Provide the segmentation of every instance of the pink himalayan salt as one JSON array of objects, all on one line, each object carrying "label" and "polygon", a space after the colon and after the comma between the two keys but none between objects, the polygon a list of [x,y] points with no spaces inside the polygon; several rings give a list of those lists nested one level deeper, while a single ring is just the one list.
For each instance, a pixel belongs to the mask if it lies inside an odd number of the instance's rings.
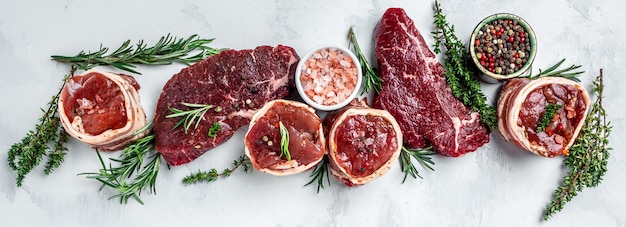
[{"label": "pink himalayan salt", "polygon": [[344,53],[340,50],[335,48],[324,48],[312,54],[310,58],[306,60],[305,65],[302,70],[300,79],[304,90],[308,98],[319,104],[326,105],[334,105],[347,99],[356,87],[357,79],[357,71],[356,66],[348,54]]}]

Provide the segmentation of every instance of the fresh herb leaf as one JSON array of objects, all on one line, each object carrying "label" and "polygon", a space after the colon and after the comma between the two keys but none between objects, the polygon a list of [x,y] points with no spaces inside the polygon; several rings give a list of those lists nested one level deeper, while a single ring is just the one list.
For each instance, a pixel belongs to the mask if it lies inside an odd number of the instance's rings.
[{"label": "fresh herb leaf", "polygon": [[497,117],[495,108],[487,103],[487,100],[481,89],[480,82],[476,78],[472,76],[473,73],[469,66],[469,61],[465,58],[468,55],[466,46],[456,37],[455,33],[454,26],[448,24],[446,17],[442,12],[439,2],[435,0],[435,20],[436,30],[432,33],[435,39],[434,52],[438,54],[442,53],[442,47],[446,49],[445,53],[444,64],[446,69],[445,73],[447,82],[451,89],[454,96],[473,111],[477,111],[480,115],[480,121],[486,125],[491,131],[496,130],[498,126],[497,121]]},{"label": "fresh herb leaf", "polygon": [[217,134],[221,129],[221,124],[217,122],[214,122],[210,128],[207,135],[213,138],[217,136]]},{"label": "fresh herb leaf", "polygon": [[193,35],[185,39],[171,36],[168,34],[162,38],[154,45],[149,47],[141,40],[137,43],[135,48],[130,45],[130,40],[125,41],[121,46],[111,53],[107,54],[110,49],[101,45],[99,50],[92,53],[88,53],[81,51],[74,56],[63,56],[55,55],[51,56],[53,60],[66,63],[83,70],[88,70],[96,66],[103,65],[109,65],[131,73],[142,74],[134,70],[137,64],[150,65],[166,65],[175,62],[179,62],[188,65],[206,58],[207,57],[218,53],[223,50],[210,47],[206,45],[210,43],[215,39],[200,39],[197,35]]},{"label": "fresh herb leaf", "polygon": [[165,118],[169,118],[182,117],[176,124],[173,128],[174,129],[182,125],[186,134],[193,123],[195,122],[194,128],[197,128],[205,113],[214,107],[213,105],[198,104],[182,103],[182,104],[190,108],[189,110],[182,110],[174,108],[168,107],[172,113],[166,116]]},{"label": "fresh herb leaf", "polygon": [[281,138],[281,147],[280,145],[281,152],[279,156],[280,159],[283,155],[285,155],[287,160],[290,161],[291,161],[291,156],[289,150],[289,133],[287,129],[282,122],[279,122],[279,127]]},{"label": "fresh herb leaf", "polygon": [[570,72],[581,67],[581,65],[572,65],[564,69],[557,70],[566,59],[562,59],[562,60],[558,62],[554,65],[547,69],[542,71],[540,68],[538,75],[531,75],[532,71],[532,66],[529,70],[527,76],[524,76],[524,78],[528,78],[532,80],[545,77],[561,77],[577,82],[581,82],[577,76],[585,72],[582,71]]},{"label": "fresh herb leaf", "polygon": [[436,154],[432,149],[432,147],[428,147],[420,149],[410,149],[405,146],[403,146],[399,157],[400,165],[402,172],[404,172],[404,177],[402,183],[405,182],[409,174],[413,177],[417,179],[417,177],[422,178],[419,173],[412,159],[415,159],[423,167],[429,170],[434,171],[432,165],[436,165],[432,160],[432,156]]},{"label": "fresh herb leaf", "polygon": [[323,159],[317,165],[313,171],[310,176],[311,180],[303,186],[307,186],[310,185],[314,182],[317,182],[317,193],[319,193],[320,189],[324,189],[324,178],[326,178],[328,184],[330,187],[329,169],[328,165],[329,165],[328,155],[324,155]]},{"label": "fresh herb leaf", "polygon": [[563,209],[564,205],[571,200],[586,187],[597,187],[602,180],[607,170],[608,159],[610,155],[609,151],[613,149],[609,147],[609,137],[612,127],[607,119],[607,114],[602,105],[603,93],[604,88],[602,70],[593,82],[594,92],[597,96],[578,136],[569,151],[569,155],[564,159],[564,165],[570,169],[563,181],[562,185],[557,188],[554,193],[554,198],[546,208],[543,218],[547,220],[552,216]]},{"label": "fresh herb leaf", "polygon": [[233,168],[229,169],[228,168],[224,169],[222,173],[218,173],[218,171],[214,168],[208,171],[202,171],[198,170],[198,172],[194,174],[191,174],[183,178],[183,184],[194,184],[200,182],[212,182],[217,180],[219,176],[226,177],[230,176],[233,171],[240,167],[243,167],[244,172],[248,172],[251,168],[251,163],[246,155],[241,155],[238,159],[233,161]]},{"label": "fresh herb leaf", "polygon": [[547,103],[547,104],[540,120],[536,128],[536,132],[539,133],[543,132],[547,126],[551,123],[557,113],[558,110],[562,108],[562,105],[550,103]]},{"label": "fresh herb leaf", "polygon": [[[110,197],[109,199],[119,198],[121,203],[127,203],[129,198],[133,198],[142,205],[143,201],[139,198],[143,190],[149,189],[151,193],[156,193],[156,183],[161,161],[161,154],[154,150],[155,146],[155,136],[151,131],[149,134],[126,147],[118,159],[110,158],[112,162],[120,165],[114,168],[110,162],[108,168],[102,158],[99,151],[96,152],[102,166],[102,169],[94,173],[82,173],[78,175],[85,175],[89,179],[95,179],[102,183],[101,190],[106,186],[114,189],[119,193]],[[149,161],[143,167],[144,157],[148,157]],[[131,181],[134,174],[136,176]],[[153,124],[150,121],[149,125]],[[143,129],[148,131],[148,128]]]},{"label": "fresh herb leaf", "polygon": [[356,35],[352,26],[349,31],[349,38],[354,50],[356,56],[361,66],[362,73],[364,78],[364,88],[361,94],[366,93],[373,89],[375,93],[379,93],[382,89],[382,85],[383,81],[380,77],[378,77],[373,69],[370,65],[365,56],[362,52],[357,41]]}]

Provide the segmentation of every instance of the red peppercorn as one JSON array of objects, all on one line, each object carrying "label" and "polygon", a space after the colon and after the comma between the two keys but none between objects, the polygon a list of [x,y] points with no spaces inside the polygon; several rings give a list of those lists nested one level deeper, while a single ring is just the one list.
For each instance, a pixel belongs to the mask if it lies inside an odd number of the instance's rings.
[{"label": "red peppercorn", "polygon": [[521,37],[525,37],[524,33],[525,34],[526,33],[522,32],[519,32],[519,36]]},{"label": "red peppercorn", "polygon": [[475,45],[478,45],[476,46],[480,45],[480,40],[476,39],[478,40],[475,40]]},{"label": "red peppercorn", "polygon": [[524,36],[523,38],[522,36],[520,39],[520,42],[524,42],[525,40]]},{"label": "red peppercorn", "polygon": [[504,28],[502,26],[499,31],[501,33],[505,32],[504,31]]},{"label": "red peppercorn", "polygon": [[509,37],[509,42],[514,42],[514,37],[512,36]]},{"label": "red peppercorn", "polygon": [[564,128],[563,124],[559,124],[557,127],[558,130],[563,130]]},{"label": "red peppercorn", "polygon": [[480,63],[483,67],[484,66],[486,65],[486,62],[481,60]]},{"label": "red peppercorn", "polygon": [[514,56],[515,58],[519,58],[519,54],[517,53],[515,53]]},{"label": "red peppercorn", "polygon": [[489,67],[492,68],[495,66],[494,62],[493,61],[489,63]]},{"label": "red peppercorn", "polygon": [[484,53],[483,55],[482,53],[481,58],[480,60],[482,61],[485,61],[487,58]]}]

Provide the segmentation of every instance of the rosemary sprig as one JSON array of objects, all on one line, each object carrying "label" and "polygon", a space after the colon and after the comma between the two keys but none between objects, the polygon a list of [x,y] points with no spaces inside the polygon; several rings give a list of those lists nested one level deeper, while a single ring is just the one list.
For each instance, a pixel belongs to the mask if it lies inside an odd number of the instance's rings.
[{"label": "rosemary sprig", "polygon": [[232,173],[234,171],[239,167],[243,167],[244,172],[248,173],[249,170],[251,170],[251,163],[246,155],[242,155],[237,159],[233,161],[233,166],[230,170],[229,168],[224,169],[222,173],[220,173],[214,168],[208,171],[202,171],[198,170],[198,172],[194,174],[191,174],[183,178],[183,184],[194,184],[200,182],[212,182],[217,180],[219,176],[225,177],[229,177]]},{"label": "rosemary sprig", "polygon": [[606,112],[602,105],[603,93],[604,88],[602,70],[600,68],[600,73],[593,82],[594,87],[593,91],[597,96],[587,117],[584,125],[564,161],[564,165],[570,169],[570,170],[563,180],[563,184],[555,190],[553,199],[546,209],[543,217],[546,221],[553,215],[562,210],[565,204],[570,201],[580,192],[586,187],[594,187],[598,186],[607,170],[608,159],[610,154],[610,150],[608,138],[612,128],[607,118]]},{"label": "rosemary sprig", "polygon": [[217,136],[217,134],[221,129],[221,124],[217,122],[214,122],[210,128],[207,134],[208,136],[213,138]]},{"label": "rosemary sprig", "polygon": [[183,117],[175,124],[174,129],[182,125],[184,129],[185,133],[187,133],[192,124],[195,122],[194,128],[197,128],[205,113],[214,107],[213,105],[198,104],[184,103],[181,104],[190,108],[190,110],[186,110],[184,111],[179,109],[168,107],[172,113],[164,118],[168,118]]},{"label": "rosemary sprig", "polygon": [[545,77],[561,77],[577,82],[581,82],[577,76],[585,72],[581,71],[571,72],[581,67],[581,65],[572,65],[568,67],[563,69],[557,70],[565,60],[564,58],[551,67],[543,71],[540,69],[538,74],[532,76],[532,65],[529,70],[527,76],[523,76],[532,80]]},{"label": "rosemary sprig", "polygon": [[[112,196],[108,199],[119,198],[121,203],[127,203],[129,198],[133,198],[141,204],[144,202],[139,198],[143,190],[149,189],[151,193],[156,193],[156,182],[158,173],[160,168],[161,158],[161,154],[155,151],[155,137],[152,132],[138,140],[125,148],[119,158],[110,158],[110,161],[120,165],[114,168],[110,162],[108,169],[99,152],[95,150],[102,166],[102,169],[95,173],[82,173],[78,175],[86,175],[87,178],[97,180],[102,183],[101,190],[106,186],[117,190],[118,194]],[[141,128],[139,132],[150,129],[151,122],[148,127]],[[146,156],[149,161],[142,167]],[[131,181],[134,174],[135,176]]]},{"label": "rosemary sprig", "polygon": [[549,102],[546,106],[541,118],[536,128],[536,132],[539,133],[543,132],[545,129],[552,121],[560,108],[562,108],[562,105],[550,103]]},{"label": "rosemary sprig", "polygon": [[358,59],[361,66],[364,82],[364,87],[361,93],[362,94],[366,93],[373,89],[377,94],[381,91],[382,87],[383,80],[378,76],[370,65],[365,56],[362,52],[357,41],[356,35],[355,35],[353,27],[350,26],[349,35],[350,42],[354,50],[355,54]]},{"label": "rosemary sprig", "polygon": [[223,50],[210,47],[206,45],[210,43],[215,39],[200,39],[197,35],[193,35],[185,39],[171,36],[168,34],[162,38],[154,45],[149,47],[141,39],[134,47],[130,45],[130,40],[125,41],[121,46],[111,53],[108,53],[110,49],[101,45],[99,50],[94,53],[81,51],[77,54],[73,56],[65,56],[55,55],[51,56],[53,60],[66,63],[83,70],[87,70],[100,65],[109,65],[125,71],[142,74],[134,70],[136,64],[153,65],[165,65],[177,62],[189,65],[190,64],[204,59],[209,56],[214,55]]},{"label": "rosemary sprig", "polygon": [[410,149],[403,145],[399,158],[401,170],[404,172],[404,177],[402,183],[404,183],[407,178],[409,174],[413,177],[417,179],[417,177],[422,178],[419,173],[415,165],[412,160],[412,158],[416,160],[423,167],[429,170],[434,171],[433,167],[430,165],[436,165],[432,160],[432,156],[436,154],[436,152],[432,151],[432,147],[428,147],[420,149]]},{"label": "rosemary sprig", "polygon": [[327,182],[327,183],[330,187],[329,169],[328,165],[329,165],[328,155],[324,155],[323,159],[322,160],[314,169],[310,175],[311,179],[309,182],[304,185],[305,186],[311,185],[313,182],[317,182],[317,193],[319,193],[320,189],[324,189],[324,178],[326,178]]},{"label": "rosemary sprig", "polygon": [[289,150],[289,133],[287,129],[282,122],[279,122],[279,129],[281,137],[281,147],[280,145],[281,152],[279,156],[280,159],[283,155],[285,155],[287,160],[290,161],[291,161],[291,156]]},{"label": "rosemary sprig", "polygon": [[[20,142],[12,145],[8,152],[8,156],[7,160],[10,168],[17,172],[16,183],[18,187],[22,186],[25,176],[33,170],[42,161],[43,157],[47,152],[48,160],[45,166],[44,172],[47,176],[56,168],[58,168],[64,160],[67,149],[64,145],[67,140],[67,135],[61,124],[57,111],[58,107],[58,101],[61,90],[59,90],[56,95],[53,95],[46,110],[42,109],[43,115],[39,120],[39,123],[35,126],[35,130],[30,130]],[[75,68],[71,68],[70,76],[64,76],[62,87],[64,86],[66,81],[73,75]]]},{"label": "rosemary sprig", "polygon": [[447,82],[451,89],[454,96],[473,111],[477,111],[480,115],[480,120],[492,131],[497,129],[497,120],[496,111],[494,107],[488,104],[486,98],[481,89],[480,83],[476,78],[472,76],[472,71],[466,58],[467,54],[467,49],[463,43],[456,37],[454,26],[447,23],[446,16],[442,14],[438,1],[435,1],[435,20],[436,30],[432,33],[435,39],[434,52],[438,54],[442,53],[441,47],[446,48],[444,63],[446,69],[445,73]]}]

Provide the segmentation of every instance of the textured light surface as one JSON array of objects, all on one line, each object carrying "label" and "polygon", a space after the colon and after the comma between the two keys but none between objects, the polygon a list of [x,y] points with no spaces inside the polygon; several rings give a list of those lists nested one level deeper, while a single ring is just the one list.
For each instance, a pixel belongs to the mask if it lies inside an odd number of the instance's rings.
[{"label": "textured light surface", "polygon": [[[510,226],[625,226],[626,157],[624,153],[626,132],[626,100],[623,93],[626,55],[623,3],[617,0],[493,1],[441,1],[449,22],[455,25],[457,36],[466,41],[477,22],[494,13],[507,12],[521,16],[530,23],[537,35],[538,47],[534,70],[551,66],[562,58],[567,58],[566,65],[580,64],[587,73],[582,75],[583,85],[590,89],[592,79],[604,68],[606,89],[604,103],[614,130],[610,138],[613,151],[604,180],[597,188],[585,189],[548,222],[541,221],[543,211],[563,177],[562,158],[542,158],[503,141],[498,133],[492,133],[490,143],[460,158],[434,157],[436,172],[419,169],[424,179],[409,179],[401,185],[403,175],[397,164],[385,175],[364,186],[348,188],[331,178],[331,186],[316,194],[316,186],[304,187],[310,172],[286,177],[277,177],[257,172],[246,174],[238,170],[229,178],[208,184],[182,185],[181,179],[193,171],[229,168],[232,161],[243,154],[244,129],[239,130],[232,139],[189,164],[168,169],[163,165],[157,181],[157,195],[142,193],[143,206],[133,201],[121,206],[117,200],[106,200],[114,192],[108,189],[98,192],[99,183],[75,174],[96,171],[100,166],[95,151],[74,139],[68,143],[69,152],[63,165],[49,176],[43,176],[43,164],[26,176],[23,188],[15,187],[15,173],[8,167],[6,151],[32,129],[41,114],[39,110],[61,86],[61,79],[69,70],[68,66],[50,60],[50,55],[75,55],[79,50],[96,51],[101,44],[114,49],[127,39],[143,39],[150,45],[167,33],[180,37],[198,34],[204,38],[216,37],[211,46],[240,49],[266,45],[284,44],[294,47],[300,55],[319,44],[330,43],[347,46],[348,27],[355,26],[361,47],[367,56],[373,56],[372,30],[388,7],[403,7],[430,44],[434,43],[430,33],[433,29],[433,1],[363,1],[357,0],[335,1],[326,0],[316,1],[162,1],[14,1],[2,0],[0,6],[0,130],[0,226],[354,226]],[[138,69],[144,75],[134,75],[142,88],[140,94],[148,119],[153,119],[156,101],[165,82],[184,66],[176,64],[168,66],[142,67]],[[500,85],[482,84],[490,102],[495,102]],[[119,153],[106,153],[103,158],[118,157]],[[101,70],[120,71],[101,66]]]}]

